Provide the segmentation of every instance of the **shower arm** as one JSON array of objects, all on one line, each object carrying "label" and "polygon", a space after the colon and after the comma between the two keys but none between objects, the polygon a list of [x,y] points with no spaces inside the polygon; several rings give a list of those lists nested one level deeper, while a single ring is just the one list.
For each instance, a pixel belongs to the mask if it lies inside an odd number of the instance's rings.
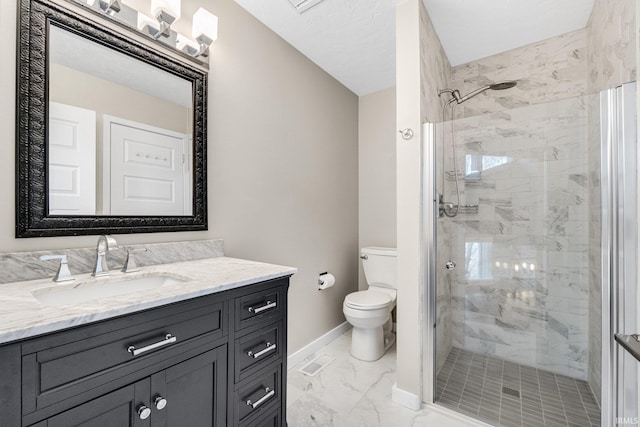
[{"label": "shower arm", "polygon": [[440,98],[444,93],[449,93],[452,98],[447,102],[447,106],[448,105],[455,101],[460,104],[491,88],[491,85],[486,85],[475,90],[461,97],[459,90],[446,88],[446,89],[439,90],[438,95]]},{"label": "shower arm", "polygon": [[458,96],[456,96],[455,90],[452,94],[458,103],[459,104],[466,101],[471,98],[491,88],[490,84],[485,86],[477,89],[467,94],[460,98],[459,95],[459,91],[457,94]]}]

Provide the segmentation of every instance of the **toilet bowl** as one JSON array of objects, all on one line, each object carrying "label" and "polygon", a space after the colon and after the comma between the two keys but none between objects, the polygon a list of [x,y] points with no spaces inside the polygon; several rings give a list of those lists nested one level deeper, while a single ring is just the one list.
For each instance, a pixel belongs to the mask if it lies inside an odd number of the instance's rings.
[{"label": "toilet bowl", "polygon": [[346,296],[343,305],[343,312],[347,320],[352,326],[351,352],[352,356],[364,361],[373,361],[379,359],[395,341],[395,335],[391,331],[392,324],[391,317],[391,312],[396,302],[395,278],[396,268],[396,250],[391,248],[367,247],[362,249],[361,256],[367,280],[370,284],[367,290],[352,293]]}]

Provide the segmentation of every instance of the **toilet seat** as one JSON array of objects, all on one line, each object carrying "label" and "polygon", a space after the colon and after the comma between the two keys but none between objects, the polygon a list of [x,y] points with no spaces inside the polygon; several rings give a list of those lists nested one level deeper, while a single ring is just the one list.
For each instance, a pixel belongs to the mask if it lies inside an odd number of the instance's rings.
[{"label": "toilet seat", "polygon": [[350,308],[358,310],[374,310],[386,307],[393,302],[392,297],[384,293],[370,290],[361,291],[348,294],[345,298],[344,305]]}]

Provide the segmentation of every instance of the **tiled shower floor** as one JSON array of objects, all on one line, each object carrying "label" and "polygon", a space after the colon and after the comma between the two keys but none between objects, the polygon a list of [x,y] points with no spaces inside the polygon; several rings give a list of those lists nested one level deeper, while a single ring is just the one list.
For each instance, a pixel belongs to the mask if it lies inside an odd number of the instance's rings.
[{"label": "tiled shower floor", "polygon": [[498,358],[455,348],[453,347],[438,375],[436,397],[438,403],[493,424],[497,423],[509,427],[522,426],[527,427],[566,426],[577,427],[600,426],[600,409],[587,383],[583,381],[542,370],[502,360]]}]

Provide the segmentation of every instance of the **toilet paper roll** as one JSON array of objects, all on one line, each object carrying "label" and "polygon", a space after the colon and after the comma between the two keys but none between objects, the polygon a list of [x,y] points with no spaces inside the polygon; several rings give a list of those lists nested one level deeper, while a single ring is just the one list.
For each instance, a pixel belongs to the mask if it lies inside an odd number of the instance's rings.
[{"label": "toilet paper roll", "polygon": [[319,276],[318,285],[318,290],[323,290],[334,286],[335,284],[335,278],[333,274],[327,273],[328,274],[323,274]]}]

